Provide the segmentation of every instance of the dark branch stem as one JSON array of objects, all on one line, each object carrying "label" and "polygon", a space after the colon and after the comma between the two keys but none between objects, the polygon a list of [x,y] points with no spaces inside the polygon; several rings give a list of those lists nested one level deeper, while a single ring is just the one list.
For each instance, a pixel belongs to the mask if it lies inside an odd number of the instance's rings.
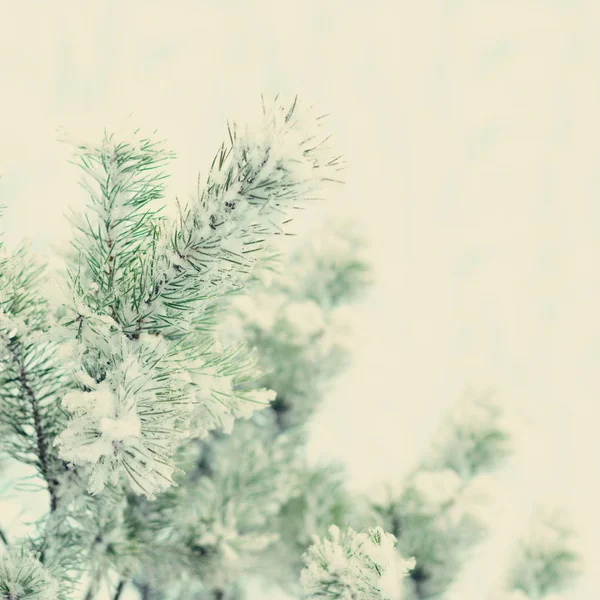
[{"label": "dark branch stem", "polygon": [[422,566],[418,566],[412,570],[409,575],[413,583],[416,597],[419,600],[424,600],[426,597],[425,583],[430,577],[427,571]]},{"label": "dark branch stem", "polygon": [[395,513],[392,517],[391,533],[397,538],[399,539],[401,535],[401,524],[400,520],[396,514]]},{"label": "dark branch stem", "polygon": [[292,407],[286,400],[286,399],[278,395],[275,400],[271,403],[270,408],[275,414],[276,422],[279,430],[281,431],[285,429],[285,415],[289,412]]},{"label": "dark branch stem", "polygon": [[26,371],[24,365],[16,351],[13,349],[12,354],[15,361],[19,367],[19,380],[24,394],[32,409],[32,413],[36,438],[36,444],[40,470],[42,475],[46,481],[50,498],[50,511],[53,512],[57,509],[58,499],[56,492],[57,481],[51,477],[49,464],[47,440],[42,421],[39,402],[28,380]]},{"label": "dark branch stem", "polygon": [[84,600],[93,600],[96,594],[94,583],[91,583],[85,596]]},{"label": "dark branch stem", "polygon": [[6,547],[10,546],[9,545],[8,539],[4,531],[0,528],[0,538]]},{"label": "dark branch stem", "polygon": [[119,600],[124,589],[127,583],[125,579],[121,579],[118,584],[113,597],[113,600]]}]

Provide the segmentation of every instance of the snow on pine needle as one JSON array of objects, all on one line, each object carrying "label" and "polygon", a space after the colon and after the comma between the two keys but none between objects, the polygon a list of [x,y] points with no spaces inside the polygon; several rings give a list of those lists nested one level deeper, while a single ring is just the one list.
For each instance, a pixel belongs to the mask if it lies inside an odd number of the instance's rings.
[{"label": "snow on pine needle", "polygon": [[105,377],[99,383],[83,370],[76,374],[85,390],[71,391],[62,400],[63,407],[72,415],[67,427],[57,438],[63,460],[89,468],[89,492],[99,493],[108,482],[116,485],[123,475],[134,491],[153,497],[155,493],[173,484],[172,475],[175,467],[170,458],[173,445],[185,435],[184,423],[190,409],[181,385],[176,378],[177,368],[170,359],[168,345],[158,337],[144,335],[134,342],[124,337],[117,337],[115,345],[106,357],[107,363]]},{"label": "snow on pine needle", "polygon": [[51,318],[46,300],[39,292],[44,276],[44,268],[32,258],[27,247],[23,246],[10,253],[5,250],[0,242],[0,442],[3,450],[20,462],[33,465],[46,483],[54,508],[57,501],[56,478],[61,466],[51,447],[52,438],[62,428],[64,420],[59,407],[59,398],[71,384],[68,372],[57,358],[57,345],[44,335]]},{"label": "snow on pine needle", "polygon": [[414,559],[404,560],[395,548],[396,538],[379,527],[369,529],[367,533],[357,533],[351,527],[342,533],[338,527],[334,525],[329,528],[330,539],[320,539],[316,537],[304,557],[306,566],[301,573],[301,583],[304,589],[305,598],[335,598],[345,600],[400,600],[402,596],[402,580],[415,565]]},{"label": "snow on pine needle", "polygon": [[34,555],[24,550],[19,551],[12,549],[0,556],[0,597],[9,600],[55,600],[62,597],[59,593],[59,583]]},{"label": "snow on pine needle", "polygon": [[180,447],[180,462],[186,473],[177,479],[179,486],[168,490],[151,503],[137,497],[134,503],[133,520],[141,525],[132,527],[141,534],[144,560],[143,581],[166,598],[186,599],[211,597],[210,588],[226,589],[240,578],[257,573],[262,566],[262,555],[278,540],[277,529],[273,522],[282,506],[297,490],[297,442],[284,434],[272,439],[268,432],[258,430],[251,420],[236,424],[231,436],[215,432],[207,439],[195,444],[186,444]]},{"label": "snow on pine needle", "polygon": [[341,163],[327,148],[327,137],[321,133],[321,119],[307,106],[295,101],[283,110],[277,98],[269,109],[263,106],[262,123],[256,127],[229,125],[229,144],[222,146],[213,163],[204,190],[184,208],[174,222],[169,222],[155,205],[164,195],[165,166],[172,157],[159,143],[135,133],[132,140],[124,143],[107,134],[99,147],[76,143],[77,162],[85,174],[82,183],[90,198],[87,214],[73,219],[78,232],[74,245],[77,252],[70,264],[70,298],[59,311],[59,323],[52,332],[80,387],[65,396],[62,405],[72,418],[56,441],[63,459],[90,472],[89,491],[97,494],[108,484],[126,483],[135,492],[150,497],[173,484],[174,450],[185,436],[201,437],[217,427],[230,432],[235,418],[246,418],[274,399],[274,392],[252,385],[257,376],[255,362],[246,350],[236,347],[218,348],[214,344],[214,310],[222,296],[243,285],[272,236],[284,234],[290,211],[300,206],[321,184],[332,180]]},{"label": "snow on pine needle", "polygon": [[189,379],[189,388],[195,399],[190,428],[194,435],[201,438],[205,437],[211,430],[220,429],[225,433],[231,433],[236,419],[248,419],[255,411],[265,409],[276,397],[276,392],[266,388],[253,388],[254,381],[258,374],[255,364],[256,358],[250,354],[246,354],[243,347],[235,346],[226,352],[208,354],[197,358],[186,367],[186,375]]},{"label": "snow on pine needle", "polygon": [[152,313],[148,318],[153,327],[169,327],[175,313],[186,311],[188,318],[192,315],[191,309],[202,310],[213,298],[242,285],[251,274],[258,258],[272,236],[285,234],[285,226],[290,220],[290,212],[303,206],[310,196],[328,181],[336,181],[335,174],[340,167],[339,157],[335,157],[326,145],[327,137],[321,133],[320,120],[309,107],[296,102],[284,112],[277,100],[270,109],[264,108],[262,124],[254,128],[232,124],[229,128],[229,144],[224,144],[215,158],[204,188],[195,200],[180,210],[179,218],[163,237],[163,243],[157,253],[158,259],[156,268],[159,284],[152,289],[147,301]]}]

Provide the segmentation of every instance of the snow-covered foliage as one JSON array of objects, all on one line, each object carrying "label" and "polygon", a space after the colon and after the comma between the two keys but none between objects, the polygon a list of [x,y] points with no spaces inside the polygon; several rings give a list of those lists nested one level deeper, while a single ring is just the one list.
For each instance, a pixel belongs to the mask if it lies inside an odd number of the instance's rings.
[{"label": "snow-covered foliage", "polygon": [[489,393],[478,393],[470,389],[457,404],[443,424],[435,439],[431,453],[426,459],[426,467],[434,469],[449,467],[454,470],[464,478],[468,478],[478,473],[489,471],[500,465],[510,453],[509,432],[510,426],[499,405],[494,402]]},{"label": "snow-covered foliage", "polygon": [[[158,498],[156,502],[139,505],[132,515],[136,519],[140,513],[147,524],[144,534],[149,551],[159,539],[163,549],[156,557],[150,551],[145,564],[145,581],[155,589],[168,591],[168,597],[180,598],[207,589],[224,588],[255,567],[259,555],[279,538],[273,522],[283,503],[297,492],[295,457],[296,443],[283,434],[274,440],[261,434],[251,422],[237,423],[231,435],[215,434],[195,446],[185,450],[186,476],[179,480],[179,486]],[[173,579],[173,566],[164,569],[164,554],[178,554],[176,570],[180,573],[179,581]]]},{"label": "snow-covered foliage", "polygon": [[135,134],[132,142],[121,142],[107,135],[100,146],[76,145],[76,151],[90,201],[87,214],[73,218],[79,233],[75,244],[79,254],[71,272],[71,297],[62,308],[59,326],[53,329],[54,338],[72,350],[68,359],[80,388],[63,398],[62,406],[72,417],[65,431],[56,440],[63,459],[89,472],[91,493],[100,493],[107,483],[123,484],[150,498],[173,483],[173,450],[182,436],[201,436],[217,426],[229,431],[235,418],[248,416],[274,399],[271,391],[240,388],[240,379],[252,375],[252,365],[246,360],[241,370],[239,348],[213,349],[206,320],[217,298],[245,283],[270,236],[281,234],[290,211],[323,182],[332,179],[340,161],[329,153],[316,116],[309,107],[295,102],[285,109],[278,101],[264,110],[262,124],[256,131],[232,125],[229,146],[223,145],[213,163],[204,189],[171,224],[152,203],[163,196],[166,163],[172,156],[159,143]]},{"label": "snow-covered foliage", "polygon": [[255,355],[248,353],[244,346],[233,344],[224,351],[221,344],[211,344],[201,354],[196,350],[198,357],[186,365],[186,375],[189,380],[187,388],[194,399],[194,404],[190,426],[195,437],[205,437],[210,431],[219,429],[226,433],[231,433],[236,419],[247,419],[255,412],[265,409],[277,397],[274,390],[256,386],[254,376],[258,374],[255,364],[257,359]]},{"label": "snow-covered foliage", "polygon": [[[191,598],[225,589],[229,595],[245,573],[260,574],[293,589],[301,566],[300,558],[314,534],[325,534],[331,522],[345,523],[354,510],[353,501],[343,488],[342,473],[326,466],[315,470],[305,464],[303,421],[280,418],[289,408],[276,400],[269,410],[257,413],[247,422],[219,422],[221,433],[214,431],[195,445],[184,439],[176,462],[187,474],[173,474],[178,487],[164,491],[151,503],[130,496],[123,526],[130,557],[138,556],[141,565],[134,578],[140,589],[163,594],[168,598]],[[295,363],[287,352],[271,353],[273,347],[290,348],[290,327],[265,328],[260,337],[249,336],[261,367],[269,372],[262,379],[247,379],[249,355],[239,351],[234,362],[218,352],[219,343],[203,346],[194,363],[186,363],[189,376],[185,382],[207,402],[212,396],[215,406],[210,413],[222,418],[223,414],[216,411],[219,394],[243,390],[246,397],[263,396],[262,385],[302,406],[316,406],[323,393],[323,386],[339,369],[347,355],[349,320],[346,305],[367,282],[365,263],[358,269],[351,245],[337,244],[337,268],[317,253],[316,247],[324,247],[324,235],[318,245],[312,242],[302,245],[288,260],[300,277],[291,278],[288,271],[272,274],[266,290],[264,272],[257,272],[247,295],[253,298],[282,297],[283,304],[300,304],[309,290],[308,280],[331,281],[333,293],[327,294],[327,285],[321,284],[320,302],[331,309],[323,312],[321,337],[328,341],[311,354],[305,342],[294,342]],[[254,332],[253,312],[243,313],[235,309],[233,333],[228,340],[224,333],[233,331],[228,320],[218,336],[222,347],[239,348],[240,332]],[[292,364],[305,373],[291,389],[288,376],[276,379],[273,374],[289,372]],[[110,547],[109,562],[120,556],[124,543]],[[194,405],[204,423],[209,419],[201,405]],[[330,228],[329,235],[343,237],[349,232]],[[265,306],[274,310],[276,321],[278,306],[265,300]],[[233,299],[234,308],[246,296],[236,295]],[[351,265],[353,274],[343,273],[345,265]],[[94,552],[101,552],[102,545],[94,544]],[[320,271],[327,264],[326,278]],[[340,246],[348,252],[343,258]],[[344,280],[343,293],[339,281]],[[303,410],[306,418],[311,411]],[[267,320],[267,310],[261,311]]]},{"label": "snow-covered foliage", "polygon": [[[182,598],[224,593],[229,597],[235,597],[237,585],[247,574],[258,575],[296,593],[302,554],[311,543],[312,535],[324,535],[332,522],[345,522],[354,510],[353,501],[343,487],[343,473],[339,468],[326,465],[314,468],[308,465],[304,456],[306,419],[322,397],[324,386],[342,365],[347,354],[348,318],[339,318],[347,304],[367,282],[366,267],[354,268],[353,275],[338,273],[330,265],[326,278],[321,271],[328,257],[319,257],[313,241],[308,241],[286,257],[284,271],[271,270],[272,262],[262,266],[248,286],[246,295],[235,294],[222,312],[225,318],[219,332],[222,345],[235,344],[245,335],[255,347],[257,362],[267,374],[252,383],[258,391],[263,384],[278,394],[268,410],[256,412],[246,421],[236,421],[232,430],[211,433],[192,450],[187,446],[184,469],[188,475],[179,480],[179,487],[159,496],[156,502],[143,506],[144,518],[157,525],[151,545],[164,535],[164,522],[171,528],[157,560],[150,555],[138,583],[159,590],[169,598]],[[298,340],[294,332],[304,324],[296,322],[293,330],[282,315],[282,306],[296,306],[304,303],[312,306],[310,314],[319,314],[319,335],[312,341],[318,350],[312,353],[306,346],[308,337]],[[345,279],[344,291],[335,283],[335,302],[325,283],[321,285],[320,304],[315,299],[305,300],[310,288],[306,283],[312,277],[321,281]],[[356,260],[350,246],[346,246],[346,257],[337,252],[338,269]],[[187,549],[177,559],[177,566],[161,567],[174,548]],[[334,237],[353,235],[348,231],[336,230],[329,226],[327,234]],[[293,387],[288,377],[280,377],[278,373],[291,372],[292,367],[298,370]],[[295,419],[284,418],[292,409],[291,401],[304,409],[296,412]],[[180,585],[174,588],[173,570],[181,573]],[[290,272],[302,273],[302,277],[290,277]],[[257,320],[264,325],[258,334]],[[320,346],[320,337],[330,341]]]},{"label": "snow-covered foliage", "polygon": [[20,551],[12,550],[0,556],[0,593],[2,598],[8,600],[56,600],[59,596],[59,583],[33,554],[24,550]]},{"label": "snow-covered foliage", "polygon": [[250,344],[258,349],[258,363],[265,374],[261,383],[279,394],[274,405],[281,427],[292,427],[305,424],[326,392],[328,385],[347,363],[349,352],[349,334],[352,329],[353,312],[349,304],[359,298],[370,283],[370,274],[364,254],[364,243],[355,232],[355,224],[345,222],[339,223],[328,221],[308,242],[299,246],[285,261],[285,269],[279,271],[271,262],[256,272],[256,279],[251,286],[249,294],[232,296],[231,311],[224,320],[219,330],[222,340],[232,342],[242,335]]},{"label": "snow-covered foliage", "polygon": [[[506,431],[495,405],[476,397],[460,405],[443,426],[431,452],[397,492],[381,503],[348,491],[343,467],[309,462],[306,451],[308,425],[337,373],[348,363],[353,313],[351,306],[371,281],[361,239],[347,222],[325,224],[323,230],[288,256],[277,255],[272,242],[285,231],[292,211],[314,197],[324,183],[335,180],[341,162],[328,148],[321,117],[297,100],[285,106],[277,97],[256,126],[229,125],[229,141],[219,149],[203,186],[172,222],[160,208],[166,194],[166,168],[173,156],[160,142],[135,132],[128,142],[107,134],[99,145],[73,143],[89,202],[86,212],[71,215],[76,230],[63,284],[52,291],[52,303],[44,295],[45,274],[23,247],[9,254],[0,246],[0,451],[33,471],[20,484],[48,492],[47,509],[26,539],[13,539],[0,527],[0,597],[4,600],[94,599],[103,591],[116,600],[136,588],[143,600],[247,600],[248,578],[256,577],[298,597],[387,600],[433,598],[445,592],[472,547],[483,536],[486,506],[495,492],[491,474],[508,452]],[[514,570],[508,592],[536,600],[550,600],[572,564],[562,549],[562,541],[526,568],[533,551]],[[561,576],[546,580],[547,569]]]},{"label": "snow-covered foliage", "polygon": [[52,447],[52,440],[65,422],[57,401],[61,394],[68,390],[71,383],[68,372],[56,356],[57,345],[44,335],[51,319],[46,301],[38,291],[43,275],[43,267],[35,263],[24,245],[11,254],[0,246],[0,428],[2,448],[19,461],[34,465],[44,480],[49,492],[52,506],[57,506],[57,478],[62,468],[61,463]]},{"label": "snow-covered foliage", "polygon": [[400,600],[402,596],[402,580],[410,569],[414,568],[414,559],[404,560],[395,549],[396,538],[379,527],[369,529],[367,533],[356,533],[351,527],[343,532],[335,525],[329,529],[330,539],[320,539],[315,537],[304,558],[306,565],[300,577],[306,598],[338,598],[342,600]]},{"label": "snow-covered foliage", "polygon": [[[169,460],[172,444],[186,433],[181,424],[185,416],[184,410],[171,408],[171,404],[183,403],[185,397],[176,383],[168,356],[168,347],[158,338],[144,335],[134,342],[120,336],[120,347],[111,348],[105,375],[101,382],[83,372],[79,379],[87,389],[70,392],[63,397],[62,405],[72,416],[67,427],[56,439],[63,459],[89,469],[89,490],[93,493],[100,493],[109,481],[116,486],[119,482],[119,477],[123,476],[134,491],[153,497],[155,493],[173,484],[172,475],[174,466]],[[156,362],[162,354],[163,360]]]},{"label": "snow-covered foliage", "polygon": [[299,559],[302,552],[311,543],[314,536],[320,536],[324,534],[332,523],[343,523],[354,512],[357,499],[352,497],[345,485],[345,471],[341,465],[324,463],[326,464],[313,466],[304,464],[298,471],[299,491],[284,507],[281,513],[279,526],[285,539],[288,544],[297,546]]},{"label": "snow-covered foliage", "polygon": [[[226,558],[268,545],[275,535],[264,532],[268,515],[275,515],[297,486],[286,437],[255,436],[254,425],[239,427],[228,451],[216,451],[238,419],[247,419],[273,402],[276,393],[261,383],[256,359],[243,338],[225,345],[215,338],[216,315],[228,296],[249,281],[275,236],[285,234],[291,212],[329,181],[335,181],[342,162],[330,151],[320,116],[309,106],[295,100],[286,106],[277,97],[255,126],[229,125],[229,141],[220,147],[203,187],[172,222],[162,213],[167,166],[173,155],[160,142],[135,132],[129,141],[106,134],[99,146],[71,141],[88,198],[87,211],[71,215],[76,232],[61,302],[51,308],[42,294],[44,273],[23,249],[0,256],[0,410],[4,447],[15,458],[36,466],[50,495],[50,512],[40,524],[39,538],[30,541],[45,564],[65,552],[59,575],[71,589],[76,552],[91,578],[91,595],[108,568],[129,579],[150,556],[139,518],[141,514],[157,517],[148,529],[160,522],[164,549],[185,534],[190,545]],[[182,474],[177,463],[189,448],[208,443],[215,440],[215,477]],[[154,499],[177,483],[190,486],[165,495],[165,501],[149,512],[149,503],[135,495]],[[174,510],[170,502],[189,506],[190,512]],[[255,502],[269,496],[258,512]]]}]

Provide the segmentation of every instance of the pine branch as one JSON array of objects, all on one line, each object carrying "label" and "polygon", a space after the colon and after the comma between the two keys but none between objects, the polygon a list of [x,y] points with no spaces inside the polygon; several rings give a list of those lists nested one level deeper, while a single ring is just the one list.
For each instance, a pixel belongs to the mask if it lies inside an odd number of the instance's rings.
[{"label": "pine branch", "polygon": [[160,144],[147,139],[135,139],[131,143],[115,142],[114,137],[106,135],[99,148],[82,145],[77,146],[78,164],[87,176],[81,183],[91,199],[90,214],[82,218],[74,217],[74,223],[80,235],[75,242],[75,247],[83,261],[85,269],[76,275],[80,285],[86,286],[93,285],[97,293],[93,299],[92,306],[109,314],[119,322],[127,302],[127,297],[135,283],[139,257],[149,250],[153,238],[154,222],[160,219],[159,211],[151,208],[149,204],[162,197],[166,175],[161,169],[174,156],[161,148]]},{"label": "pine branch", "polygon": [[[52,438],[52,434],[46,428],[47,419],[42,413],[42,407],[33,386],[22,348],[18,340],[11,340],[7,346],[16,376],[12,378],[12,382],[16,385],[20,395],[20,406],[29,405],[29,413],[34,433],[34,440],[33,449],[37,457],[37,463],[38,469],[46,483],[50,498],[50,509],[52,513],[56,510],[58,502],[57,488],[58,481],[52,471],[49,453],[49,442]],[[22,428],[17,428],[20,432]],[[30,358],[29,365],[32,362]]]},{"label": "pine branch", "polygon": [[[258,554],[275,543],[276,535],[269,530],[283,504],[297,491],[296,446],[304,433],[291,429],[287,419],[301,398],[317,397],[320,386],[338,359],[339,346],[325,339],[320,327],[309,335],[324,357],[302,357],[305,331],[290,344],[307,368],[305,386],[282,386],[283,395],[265,419],[237,424],[234,435],[213,435],[215,452],[193,460],[190,478],[176,477],[174,452],[185,435],[200,435],[219,428],[230,434],[234,420],[268,404],[274,394],[259,388],[254,360],[241,344],[214,345],[215,305],[226,309],[223,297],[247,282],[272,236],[285,235],[290,212],[300,207],[318,185],[333,180],[339,157],[330,158],[314,115],[308,117],[309,131],[305,133],[297,101],[284,113],[276,101],[257,130],[230,127],[230,143],[222,146],[211,167],[203,192],[180,212],[179,220],[171,225],[151,203],[162,199],[164,174],[160,170],[168,156],[148,139],[126,145],[106,136],[100,147],[79,146],[79,156],[91,202],[89,214],[76,223],[78,261],[71,270],[72,299],[57,312],[58,323],[46,338],[47,324],[28,328],[44,337],[25,336],[20,321],[14,337],[12,320],[1,331],[13,348],[10,383],[19,393],[0,385],[0,393],[19,408],[10,424],[29,444],[22,452],[31,452],[50,491],[51,511],[42,540],[35,549],[48,570],[64,581],[80,568],[72,552],[92,575],[120,566],[120,572],[137,568],[152,573],[151,586],[141,586],[143,598],[161,597],[174,577],[171,566],[190,575],[190,583],[205,583],[232,554]],[[327,274],[312,296],[307,288],[292,303],[286,337],[307,315],[328,314],[348,296],[360,269],[344,266],[344,274]],[[157,502],[133,501],[128,493],[127,515],[106,525],[114,510],[108,496],[123,493],[123,484],[149,498],[178,481],[180,488],[161,495]],[[93,497],[72,498],[79,489],[79,474],[85,471]],[[63,474],[53,452],[56,440],[61,459],[83,469]],[[60,346],[68,378],[54,367],[56,345]],[[115,600],[122,597],[127,580],[120,580],[112,594]],[[214,588],[215,599],[232,596],[229,589]],[[20,295],[11,318],[29,302]],[[98,586],[92,582],[85,599],[94,599]],[[71,415],[65,427],[57,402]],[[280,363],[289,362],[290,354],[281,353]],[[22,427],[24,413],[30,421]]]},{"label": "pine branch", "polygon": [[[224,552],[212,542],[202,545],[193,541],[218,537],[224,513],[230,513],[240,532],[240,552],[250,553],[246,546],[255,547],[253,565],[259,565],[271,575],[275,563],[283,551],[293,553],[294,558],[274,577],[296,579],[301,553],[309,546],[312,533],[324,533],[332,522],[345,523],[350,511],[350,497],[341,482],[341,474],[335,469],[309,469],[300,458],[303,443],[303,422],[321,397],[324,384],[339,370],[347,351],[335,333],[346,323],[338,321],[337,307],[351,301],[365,284],[365,268],[355,269],[347,266],[361,261],[355,254],[356,244],[348,242],[346,255],[339,252],[349,238],[347,230],[341,230],[331,237],[331,227],[316,242],[312,241],[292,256],[282,277],[271,266],[270,287],[266,290],[259,270],[246,293],[232,294],[231,311],[223,311],[225,315],[234,317],[231,326],[234,341],[241,334],[240,315],[251,344],[256,346],[261,367],[269,373],[258,382],[279,392],[269,409],[256,414],[250,422],[236,424],[229,436],[213,435],[200,443],[202,450],[199,457],[190,459],[189,477],[179,484],[185,498],[191,493],[196,500],[191,506],[184,500],[175,503],[178,521],[197,523],[192,541],[188,540],[196,561],[199,547],[209,575],[218,565],[226,572],[233,568],[223,560]],[[269,540],[273,531],[267,510],[279,510],[276,530],[285,538],[281,545]],[[229,343],[228,324],[224,324],[223,343]],[[318,282],[318,295],[311,286],[310,282]],[[192,572],[192,576],[202,579],[202,575]],[[188,526],[182,533],[191,534]],[[345,276],[335,276],[340,270]],[[284,304],[277,304],[281,296]]]},{"label": "pine branch", "polygon": [[54,357],[56,347],[45,339],[43,333],[47,328],[48,314],[47,303],[38,291],[44,267],[34,264],[22,246],[11,255],[0,258],[0,359],[3,368],[0,374],[0,413],[13,434],[4,436],[8,451],[15,459],[28,463],[32,462],[31,455],[35,456],[34,463],[46,483],[50,497],[50,509],[53,513],[57,509],[58,495],[56,490],[58,483],[54,470],[55,465],[51,450],[51,443],[61,419],[58,407],[58,397],[68,384],[68,380]]},{"label": "pine branch", "polygon": [[354,232],[351,223],[344,227],[327,222],[311,241],[301,246],[287,258],[285,271],[279,274],[273,264],[257,272],[248,290],[232,296],[230,313],[222,328],[225,336],[240,336],[240,323],[250,345],[257,348],[260,369],[264,372],[262,384],[278,393],[270,407],[279,430],[283,432],[305,424],[323,396],[326,387],[348,362],[349,353],[344,334],[352,325],[348,320],[348,306],[364,291],[370,280],[368,266],[361,253],[362,241]]},{"label": "pine branch", "polygon": [[[62,325],[78,341],[80,349],[75,370],[82,391],[66,395],[62,403],[74,416],[57,440],[64,460],[92,466],[89,491],[99,492],[122,471],[135,492],[151,497],[173,483],[173,453],[177,440],[188,435],[200,436],[219,426],[229,431],[235,418],[267,406],[274,394],[247,384],[253,361],[240,360],[240,346],[229,351],[205,350],[197,327],[216,300],[245,282],[269,236],[282,234],[290,210],[338,167],[338,158],[330,159],[315,135],[304,135],[296,117],[302,112],[295,101],[285,116],[273,108],[265,117],[262,127],[253,133],[234,126],[231,131],[231,145],[217,154],[203,193],[180,213],[180,219],[169,226],[150,202],[162,197],[164,173],[158,171],[168,156],[147,139],[133,144],[117,143],[107,136],[100,148],[79,147],[81,166],[87,175],[84,185],[90,194],[92,217],[80,220],[77,246],[81,267],[73,279],[74,300]],[[105,427],[108,419],[116,430],[134,434],[115,436]],[[314,129],[317,119],[309,115],[306,122]],[[189,404],[199,406],[190,416]]]},{"label": "pine branch", "polygon": [[43,566],[34,554],[23,548],[15,548],[3,553],[0,557],[0,592],[4,599],[11,600],[21,598],[29,598],[66,600],[65,596],[59,588],[59,583],[48,569]]},{"label": "pine branch", "polygon": [[265,115],[263,128],[252,136],[234,124],[230,129],[230,145],[222,147],[215,157],[205,188],[197,200],[181,211],[179,219],[169,236],[168,246],[156,249],[157,267],[149,266],[142,270],[150,275],[143,300],[145,311],[136,321],[134,332],[172,329],[182,311],[199,311],[212,299],[240,286],[250,275],[257,256],[264,248],[269,237],[284,233],[283,227],[290,220],[287,214],[301,202],[315,185],[326,180],[329,171],[338,167],[338,162],[327,158],[326,149],[320,144],[310,147],[314,136],[300,139],[283,151],[282,147],[292,135],[298,135],[296,113],[300,112],[295,101],[282,121],[275,108]]},{"label": "pine branch", "polygon": [[[19,380],[25,395],[31,406],[36,440],[37,454],[39,459],[40,471],[46,481],[50,498],[50,511],[53,512],[57,509],[58,497],[56,491],[58,481],[51,475],[48,456],[48,435],[44,428],[40,412],[40,406],[34,392],[29,384],[25,367],[21,362],[19,365]],[[19,363],[19,357],[13,354],[14,359]]]},{"label": "pine branch", "polygon": [[378,600],[382,598],[398,598],[402,579],[408,575],[409,569],[414,567],[414,559],[403,560],[395,548],[396,539],[380,527],[371,528],[366,532],[358,533],[348,526],[343,532],[336,526],[330,526],[329,537],[321,540],[317,536],[303,557],[306,566],[300,574],[300,581],[304,591],[303,597],[307,599],[331,598],[333,600],[340,600],[348,598],[359,598],[363,600]]}]

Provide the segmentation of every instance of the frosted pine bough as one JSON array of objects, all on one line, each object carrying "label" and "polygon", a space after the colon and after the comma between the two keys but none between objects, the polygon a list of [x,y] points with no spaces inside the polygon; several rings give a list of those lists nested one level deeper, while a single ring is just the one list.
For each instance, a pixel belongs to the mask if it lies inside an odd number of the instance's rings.
[{"label": "frosted pine bough", "polygon": [[[162,195],[164,175],[160,169],[171,156],[150,140],[140,140],[133,144],[118,143],[108,136],[100,148],[79,147],[80,163],[86,175],[84,186],[90,194],[92,218],[80,219],[77,246],[81,259],[73,279],[73,301],[67,308],[56,335],[77,340],[71,359],[80,388],[64,397],[63,406],[73,417],[57,440],[62,458],[90,471],[90,491],[97,494],[109,481],[114,485],[122,478],[134,491],[151,497],[173,484],[171,451],[185,435],[203,435],[215,427],[231,428],[234,418],[247,416],[266,405],[274,398],[270,391],[244,390],[233,364],[240,359],[234,352],[229,363],[206,351],[205,321],[216,298],[244,284],[269,236],[281,234],[290,211],[325,180],[332,180],[339,161],[328,154],[311,111],[295,103],[285,111],[277,104],[265,111],[261,129],[230,127],[230,145],[222,147],[214,161],[204,191],[184,209],[175,223],[169,224],[149,203]],[[308,124],[312,128],[308,136],[302,128]]]},{"label": "frosted pine bough", "polygon": [[[346,521],[346,512],[338,511],[347,499],[336,491],[340,474],[332,469],[315,469],[305,462],[305,420],[312,413],[332,379],[347,362],[348,318],[339,318],[350,300],[360,294],[368,279],[360,243],[340,244],[340,240],[356,240],[347,226],[329,222],[323,225],[322,234],[310,238],[285,260],[285,270],[278,269],[273,261],[264,261],[242,295],[234,294],[223,313],[224,321],[217,336],[224,345],[246,339],[256,348],[263,376],[255,384],[277,390],[277,397],[267,410],[257,412],[246,422],[237,422],[229,436],[214,432],[201,442],[196,458],[191,457],[185,480],[176,488],[163,493],[151,505],[150,521],[160,521],[160,514],[167,510],[173,527],[173,546],[185,552],[186,560],[164,567],[164,550],[156,561],[151,556],[144,568],[144,579],[138,579],[139,584],[177,600],[218,597],[241,598],[248,574],[257,575],[282,585],[292,594],[299,594],[298,574],[302,568],[301,554],[309,545],[313,534],[325,534],[331,522]],[[286,306],[306,302],[319,306],[319,329],[307,332],[303,324],[288,320]],[[343,247],[343,252],[329,252],[330,245]],[[174,571],[182,572],[181,583],[175,583]],[[165,533],[159,527],[157,535]]]},{"label": "frosted pine bough", "polygon": [[399,600],[402,596],[401,580],[415,565],[414,559],[406,560],[402,559],[395,549],[396,538],[378,527],[370,529],[367,533],[357,533],[349,527],[343,534],[336,525],[330,527],[329,532],[331,539],[314,538],[314,543],[308,550],[305,556],[306,567],[301,573],[301,580],[306,598],[338,598],[342,600]]},{"label": "frosted pine bough", "polygon": [[[133,343],[124,337],[120,338],[121,352],[114,352],[111,357],[111,368],[100,384],[91,378],[87,380],[88,391],[71,391],[63,397],[62,405],[72,416],[67,427],[55,440],[61,449],[61,458],[75,465],[80,465],[89,470],[89,490],[93,493],[101,492],[109,480],[114,485],[118,485],[120,476],[125,475],[131,488],[136,492],[152,496],[153,492],[173,484],[172,475],[174,466],[162,458],[168,456],[174,442],[186,434],[180,422],[185,413],[179,409],[159,408],[175,400],[175,392],[161,388],[162,381],[169,382],[172,376],[164,367],[164,363],[155,363],[161,352],[156,346],[157,338],[149,339],[146,333]],[[178,392],[182,402],[183,396],[181,388]]]},{"label": "frosted pine bough", "polygon": [[[30,432],[19,423],[18,405],[12,415],[19,444],[9,443],[9,452],[22,460],[30,453],[52,496],[48,534],[39,540],[44,549],[63,522],[53,518],[66,512],[84,481],[92,494],[122,489],[151,498],[173,485],[176,470],[173,452],[184,439],[204,436],[216,427],[230,432],[234,418],[246,418],[272,401],[275,393],[254,386],[256,371],[252,355],[242,346],[223,348],[212,339],[214,303],[223,295],[244,285],[271,236],[283,234],[290,212],[325,181],[332,180],[340,161],[328,153],[316,115],[294,101],[291,107],[264,108],[262,128],[253,130],[230,126],[230,144],[223,146],[215,159],[204,190],[182,210],[175,223],[169,223],[152,203],[163,196],[164,168],[171,155],[149,138],[122,143],[107,135],[100,147],[75,146],[90,201],[88,214],[72,217],[78,233],[69,272],[69,298],[52,314],[36,286],[40,273],[20,253],[3,259],[1,271],[3,362],[16,370],[3,384],[2,410],[12,409],[11,401],[25,403],[32,424],[34,444],[30,445]],[[89,519],[102,503],[79,503],[74,518]],[[36,361],[42,365],[39,382],[32,367]],[[64,486],[68,480],[75,487],[67,494]]]},{"label": "frosted pine bough", "polygon": [[10,600],[30,599],[35,600],[57,600],[59,584],[43,566],[35,556],[24,551],[18,553],[14,551],[10,551],[0,556],[0,594],[3,599]]}]

